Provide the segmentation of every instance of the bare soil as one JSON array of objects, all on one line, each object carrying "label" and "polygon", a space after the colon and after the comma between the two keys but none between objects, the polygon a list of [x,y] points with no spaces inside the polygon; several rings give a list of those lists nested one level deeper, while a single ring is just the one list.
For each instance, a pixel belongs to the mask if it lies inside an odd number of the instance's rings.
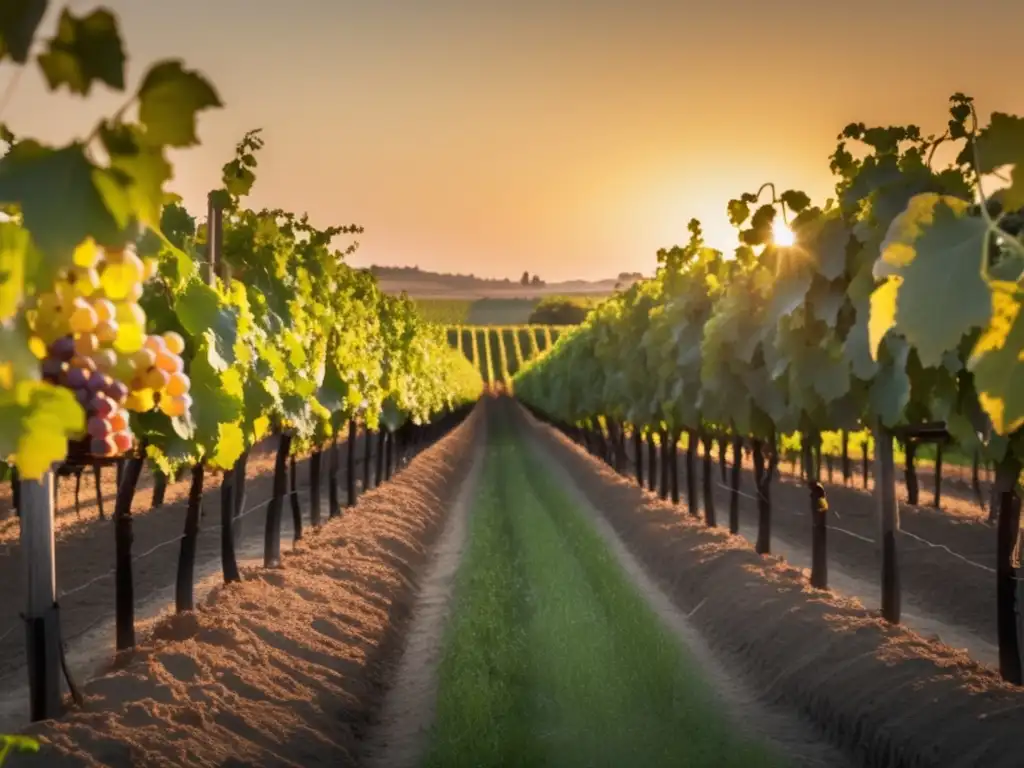
[{"label": "bare soil", "polygon": [[354,764],[358,743],[377,714],[415,598],[415,581],[468,468],[467,454],[476,430],[474,415],[450,435],[418,456],[385,487],[365,493],[358,506],[310,533],[287,555],[280,570],[244,569],[244,582],[216,588],[198,611],[163,620],[119,668],[85,685],[86,707],[59,720],[36,725],[26,731],[45,742],[40,764],[56,767],[79,766],[337,766]]},{"label": "bare soil", "polygon": [[429,731],[435,720],[438,673],[457,575],[467,541],[471,506],[474,500],[483,460],[483,451],[479,449],[486,439],[486,404],[480,413],[475,446],[471,446],[470,467],[457,497],[448,513],[442,532],[423,576],[401,655],[382,705],[379,720],[371,730],[361,751],[360,764],[374,768],[416,768],[425,753]]},{"label": "bare soil", "polygon": [[[984,520],[979,509],[970,502],[945,496],[942,511],[929,506],[911,506],[904,501],[905,489],[897,487],[901,530],[897,540],[902,590],[914,606],[950,626],[957,626],[989,645],[997,643],[995,603],[996,529]],[[880,592],[881,567],[876,497],[859,487],[825,483],[829,506],[828,561],[854,578],[874,586],[874,593]],[[771,484],[773,536],[809,550],[811,539],[810,497],[806,485],[786,471]],[[746,460],[741,473],[740,530],[756,536],[758,521],[753,470]],[[718,465],[713,463],[712,470],[717,526],[728,527],[729,493],[728,485],[722,483]],[[680,510],[687,511],[685,456],[679,455]],[[695,475],[699,505],[698,514],[703,518],[702,463],[698,460]]]},{"label": "bare soil", "polygon": [[[114,616],[114,531],[111,517],[116,493],[115,468],[103,469],[101,486],[105,516],[101,521],[91,469],[82,475],[80,514],[75,512],[73,478],[60,479],[55,520],[55,556],[57,587],[63,639],[70,644]],[[141,606],[174,581],[190,483],[189,477],[167,486],[164,504],[155,510],[151,504],[154,477],[146,470],[140,480],[132,506],[133,528],[133,577],[136,601]],[[24,667],[24,638],[20,616],[25,575],[19,538],[21,528],[17,517],[0,522],[0,607],[0,681]],[[254,447],[247,462],[245,516],[239,523],[239,542],[263,535],[266,505],[271,496],[277,440],[271,438]],[[220,477],[209,472],[205,478],[201,526],[196,556],[197,572],[208,563],[220,563]],[[305,524],[309,526],[309,459],[305,456],[296,462]],[[345,504],[347,443],[340,442],[340,500]],[[362,462],[365,441],[361,435],[356,442],[357,489],[362,490]],[[293,534],[290,509],[286,503],[282,528],[283,547]],[[327,501],[327,459],[322,464],[322,503]]]},{"label": "bare soil", "polygon": [[[747,542],[720,529],[709,530],[683,508],[654,498],[552,429],[538,425],[538,434],[615,531],[720,658],[755,691],[762,702],[787,706],[798,712],[825,737],[867,766],[983,766],[994,768],[1021,766],[1018,739],[1024,725],[1024,690],[1003,683],[996,674],[957,651],[898,626],[891,626],[856,602],[810,587],[803,573],[772,557],[758,556]],[[947,600],[963,590],[945,562],[930,566],[932,578],[945,582]]]}]

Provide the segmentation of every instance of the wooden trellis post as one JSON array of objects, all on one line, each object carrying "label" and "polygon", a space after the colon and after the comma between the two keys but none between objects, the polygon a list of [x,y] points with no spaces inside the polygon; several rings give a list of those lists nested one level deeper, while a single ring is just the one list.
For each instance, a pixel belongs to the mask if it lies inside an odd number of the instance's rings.
[{"label": "wooden trellis post", "polygon": [[30,693],[30,715],[33,722],[59,716],[61,704],[61,644],[58,608],[56,602],[56,587],[54,545],[54,531],[53,472],[47,472],[40,481],[20,480],[19,506],[21,521],[21,544],[26,566],[26,643]]},{"label": "wooden trellis post", "polygon": [[900,588],[896,541],[896,532],[899,528],[899,515],[895,490],[895,473],[892,434],[879,423],[874,430],[875,445],[876,483],[875,491],[880,524],[880,534],[882,562],[882,580],[881,601],[883,618],[892,623],[899,623],[901,610],[900,601]]}]

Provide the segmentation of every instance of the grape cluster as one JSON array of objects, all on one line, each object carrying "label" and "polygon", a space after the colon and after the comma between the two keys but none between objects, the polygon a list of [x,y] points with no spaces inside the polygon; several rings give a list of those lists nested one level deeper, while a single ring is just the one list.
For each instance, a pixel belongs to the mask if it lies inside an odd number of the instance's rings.
[{"label": "grape cluster", "polygon": [[134,253],[81,248],[75,254],[73,267],[59,272],[52,291],[40,294],[29,321],[36,336],[43,380],[71,389],[87,414],[87,436],[79,441],[88,453],[106,458],[130,451],[134,442],[127,411],[144,412],[156,407],[169,416],[183,416],[190,406],[189,383],[181,357],[186,343],[179,334],[146,335],[146,315],[138,302],[143,292],[143,283],[155,273],[155,262],[142,260]]}]

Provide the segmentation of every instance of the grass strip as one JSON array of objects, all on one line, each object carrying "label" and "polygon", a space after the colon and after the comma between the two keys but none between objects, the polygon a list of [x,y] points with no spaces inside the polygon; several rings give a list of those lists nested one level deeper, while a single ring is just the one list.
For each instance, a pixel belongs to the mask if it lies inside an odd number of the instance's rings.
[{"label": "grass strip", "polygon": [[491,440],[471,526],[469,551],[460,569],[453,622],[449,629],[440,674],[439,700],[430,766],[558,766],[566,768],[605,766],[771,766],[783,764],[762,745],[747,740],[728,723],[710,685],[625,576],[591,524],[560,487],[538,456],[530,454],[520,435],[499,418],[489,428]]}]

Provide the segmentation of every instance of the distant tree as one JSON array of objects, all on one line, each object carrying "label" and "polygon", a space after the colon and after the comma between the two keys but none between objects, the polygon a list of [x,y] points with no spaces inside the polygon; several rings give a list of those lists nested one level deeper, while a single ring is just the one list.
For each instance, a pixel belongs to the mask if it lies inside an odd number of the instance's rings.
[{"label": "distant tree", "polygon": [[528,286],[530,283],[530,276],[528,271],[524,271],[519,283],[523,286]]},{"label": "distant tree", "polygon": [[538,275],[534,274],[530,283],[533,287],[543,287],[546,283],[540,279]]},{"label": "distant tree", "polygon": [[593,306],[593,302],[586,298],[568,297],[547,297],[536,305],[528,320],[529,324],[556,325],[577,325],[583,321]]}]

